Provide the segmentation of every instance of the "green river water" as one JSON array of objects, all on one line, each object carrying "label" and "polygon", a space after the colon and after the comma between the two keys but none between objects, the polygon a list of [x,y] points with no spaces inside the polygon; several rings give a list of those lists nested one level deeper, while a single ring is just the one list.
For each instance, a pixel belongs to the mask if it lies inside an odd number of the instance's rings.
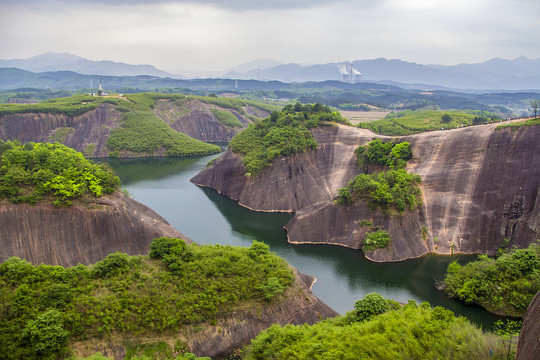
[{"label": "green river water", "polygon": [[292,214],[255,212],[240,206],[234,201],[210,189],[201,188],[188,181],[204,168],[209,160],[218,155],[194,159],[158,158],[130,159],[111,159],[107,160],[121,178],[123,185],[136,200],[152,208],[178,230],[199,244],[218,244],[238,246],[249,246],[254,239],[267,243],[272,251],[284,258],[301,272],[318,278],[312,289],[314,294],[331,307],[342,314],[353,309],[355,301],[372,292],[378,292],[384,296],[405,303],[410,299],[420,302],[427,301],[433,306],[440,305],[468,318],[486,329],[492,329],[494,321],[500,318],[476,306],[467,306],[460,302],[446,297],[435,288],[434,283],[443,278],[447,265],[456,259],[462,263],[475,259],[475,256],[439,256],[430,254],[421,258],[394,263],[374,263],[366,259],[360,251],[337,246],[323,245],[292,245],[287,242],[284,227]]}]

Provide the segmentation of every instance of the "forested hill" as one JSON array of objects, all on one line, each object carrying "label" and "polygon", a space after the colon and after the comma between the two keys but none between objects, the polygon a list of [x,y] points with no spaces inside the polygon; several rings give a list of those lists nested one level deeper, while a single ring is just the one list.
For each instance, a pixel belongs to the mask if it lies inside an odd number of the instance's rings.
[{"label": "forested hill", "polygon": [[285,261],[270,252],[266,244],[255,242],[248,248],[213,245],[197,246],[175,238],[156,238],[150,246],[150,256],[131,256],[118,252],[113,253],[93,265],[68,267],[43,265],[36,266],[18,258],[11,258],[0,264],[0,286],[3,300],[0,304],[0,351],[2,359],[62,359],[68,356],[87,356],[99,352],[121,359],[147,354],[152,350],[158,354],[138,359],[162,359],[167,358],[194,359],[181,356],[187,352],[213,357],[228,355],[273,323],[312,324],[319,320],[337,314],[311,294],[299,275],[294,272]]},{"label": "forested hill", "polygon": [[161,155],[187,157],[219,152],[219,146],[203,143],[228,141],[241,129],[254,120],[266,117],[279,107],[258,102],[225,98],[161,94],[142,93],[122,96],[118,95],[102,96],[80,95],[64,98],[49,100],[35,104],[0,104],[0,140],[18,140],[22,142],[60,142],[90,157],[139,156]]}]

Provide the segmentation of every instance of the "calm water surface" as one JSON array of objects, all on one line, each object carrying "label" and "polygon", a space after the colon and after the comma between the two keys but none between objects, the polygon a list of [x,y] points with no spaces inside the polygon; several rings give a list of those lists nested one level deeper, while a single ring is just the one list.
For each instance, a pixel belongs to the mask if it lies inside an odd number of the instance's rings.
[{"label": "calm water surface", "polygon": [[487,329],[491,329],[493,322],[499,318],[478,307],[465,305],[460,302],[447,298],[435,289],[434,282],[443,278],[447,265],[456,259],[463,263],[475,259],[475,256],[444,256],[428,255],[418,259],[394,263],[374,263],[366,259],[360,251],[330,245],[292,245],[286,242],[286,233],[283,227],[293,215],[287,214],[254,212],[238,205],[235,201],[220,195],[216,191],[195,186],[189,180],[206,166],[207,162],[218,155],[194,159],[156,158],[136,159],[112,159],[108,160],[121,179],[124,186],[136,200],[150,207],[166,219],[174,227],[199,244],[226,244],[236,246],[249,246],[254,239],[267,243],[272,250],[302,272],[316,277],[317,281],[312,289],[313,293],[331,307],[342,314],[353,309],[355,301],[372,292],[377,292],[386,297],[405,303],[410,299],[420,302],[427,301],[434,306],[440,305],[468,318]]}]

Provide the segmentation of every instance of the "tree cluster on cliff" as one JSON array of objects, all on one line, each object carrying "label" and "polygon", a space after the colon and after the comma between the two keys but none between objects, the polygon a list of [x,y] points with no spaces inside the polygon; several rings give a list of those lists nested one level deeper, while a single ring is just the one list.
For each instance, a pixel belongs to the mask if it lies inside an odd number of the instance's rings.
[{"label": "tree cluster on cliff", "polygon": [[271,164],[275,158],[316,148],[317,143],[308,129],[333,122],[340,123],[348,123],[338,112],[333,111],[328,107],[318,103],[304,105],[297,103],[293,105],[286,105],[281,112],[272,112],[270,117],[251,124],[231,140],[230,149],[234,152],[242,155],[247,174],[256,175]]},{"label": "tree cluster on cliff", "polygon": [[421,204],[421,192],[419,188],[421,181],[421,176],[405,172],[406,161],[413,157],[409,142],[394,143],[390,142],[384,142],[378,138],[363,146],[359,146],[355,151],[357,158],[358,165],[367,170],[369,165],[383,166],[386,170],[370,174],[360,174],[350,181],[347,186],[338,190],[337,202],[341,204],[350,204],[360,200],[366,200],[371,209],[381,208],[385,213],[396,209],[400,214],[407,209],[413,210]]},{"label": "tree cluster on cliff", "polygon": [[153,337],[157,334],[165,335],[178,332],[187,326],[216,321],[220,315],[251,306],[257,307],[273,299],[286,289],[294,279],[293,273],[286,262],[269,251],[267,244],[255,242],[248,248],[217,245],[206,245],[186,244],[180,239],[158,238],[152,242],[150,256],[130,256],[117,252],[91,266],[80,265],[69,268],[45,265],[36,266],[18,258],[10,258],[0,265],[0,353],[4,359],[43,358],[54,357],[67,351],[66,344],[87,339],[97,339],[123,335],[126,339],[139,336]]},{"label": "tree cluster on cliff", "polygon": [[61,206],[70,205],[74,199],[87,195],[97,197],[111,193],[119,187],[120,181],[109,166],[105,164],[96,165],[92,161],[85,159],[81,153],[57,143],[28,143],[23,145],[19,142],[4,142],[0,141],[0,199],[5,198],[14,203],[29,203],[34,204],[38,201],[45,198],[51,198],[54,205]]},{"label": "tree cluster on cliff", "polygon": [[275,325],[260,333],[246,350],[243,359],[251,360],[282,359],[355,359],[490,359],[490,349],[496,358],[502,358],[505,349],[495,344],[493,335],[486,334],[463,317],[455,317],[453,312],[438,306],[432,309],[426,301],[419,306],[413,301],[401,308],[396,302],[383,299],[379,294],[370,294],[357,302],[353,311],[344,316],[321,321],[311,326]]},{"label": "tree cluster on cliff", "polygon": [[540,243],[533,243],[526,249],[513,249],[509,252],[505,252],[497,258],[490,258],[485,255],[479,255],[478,259],[463,266],[456,262],[449,264],[443,286],[446,292],[451,296],[462,300],[468,303],[475,303],[484,307],[489,311],[510,316],[516,316],[523,317],[530,303],[535,295],[540,289]]}]

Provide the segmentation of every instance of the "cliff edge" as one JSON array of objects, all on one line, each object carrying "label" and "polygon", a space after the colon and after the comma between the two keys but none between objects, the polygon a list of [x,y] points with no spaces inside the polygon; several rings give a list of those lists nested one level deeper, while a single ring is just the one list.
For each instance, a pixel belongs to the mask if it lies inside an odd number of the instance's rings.
[{"label": "cliff edge", "polygon": [[518,341],[517,348],[516,360],[531,360],[538,359],[538,353],[540,349],[540,292],[539,292],[528,307]]},{"label": "cliff edge", "polygon": [[119,251],[131,255],[146,254],[153,239],[161,236],[181,238],[188,242],[192,241],[169,225],[167,221],[144,205],[117,192],[97,199],[97,203],[88,207],[77,205],[61,208],[50,205],[0,204],[0,262],[13,256],[25,259],[35,264],[43,263],[52,265],[73,266],[79,263],[91,264],[101,260],[112,252]]},{"label": "cliff edge", "polygon": [[448,254],[457,252],[494,254],[505,238],[510,239],[510,244],[525,247],[537,239],[540,227],[539,197],[540,175],[540,126],[496,130],[496,123],[447,131],[437,131],[398,138],[411,144],[413,156],[406,169],[422,176],[423,205],[415,211],[392,217],[369,209],[363,202],[346,206],[334,204],[338,189],[345,186],[360,170],[356,164],[354,149],[376,138],[387,138],[365,130],[339,125],[314,129],[312,133],[318,144],[317,149],[276,159],[271,166],[253,179],[245,176],[241,157],[229,151],[222,156],[210,167],[202,171],[191,180],[196,184],[216,189],[220,193],[238,201],[242,205],[255,210],[296,212],[286,227],[290,243],[323,243],[359,248],[368,227],[359,225],[362,220],[387,230],[394,240],[387,248],[367,252],[366,256],[375,261],[397,261],[421,256],[429,252]]}]

